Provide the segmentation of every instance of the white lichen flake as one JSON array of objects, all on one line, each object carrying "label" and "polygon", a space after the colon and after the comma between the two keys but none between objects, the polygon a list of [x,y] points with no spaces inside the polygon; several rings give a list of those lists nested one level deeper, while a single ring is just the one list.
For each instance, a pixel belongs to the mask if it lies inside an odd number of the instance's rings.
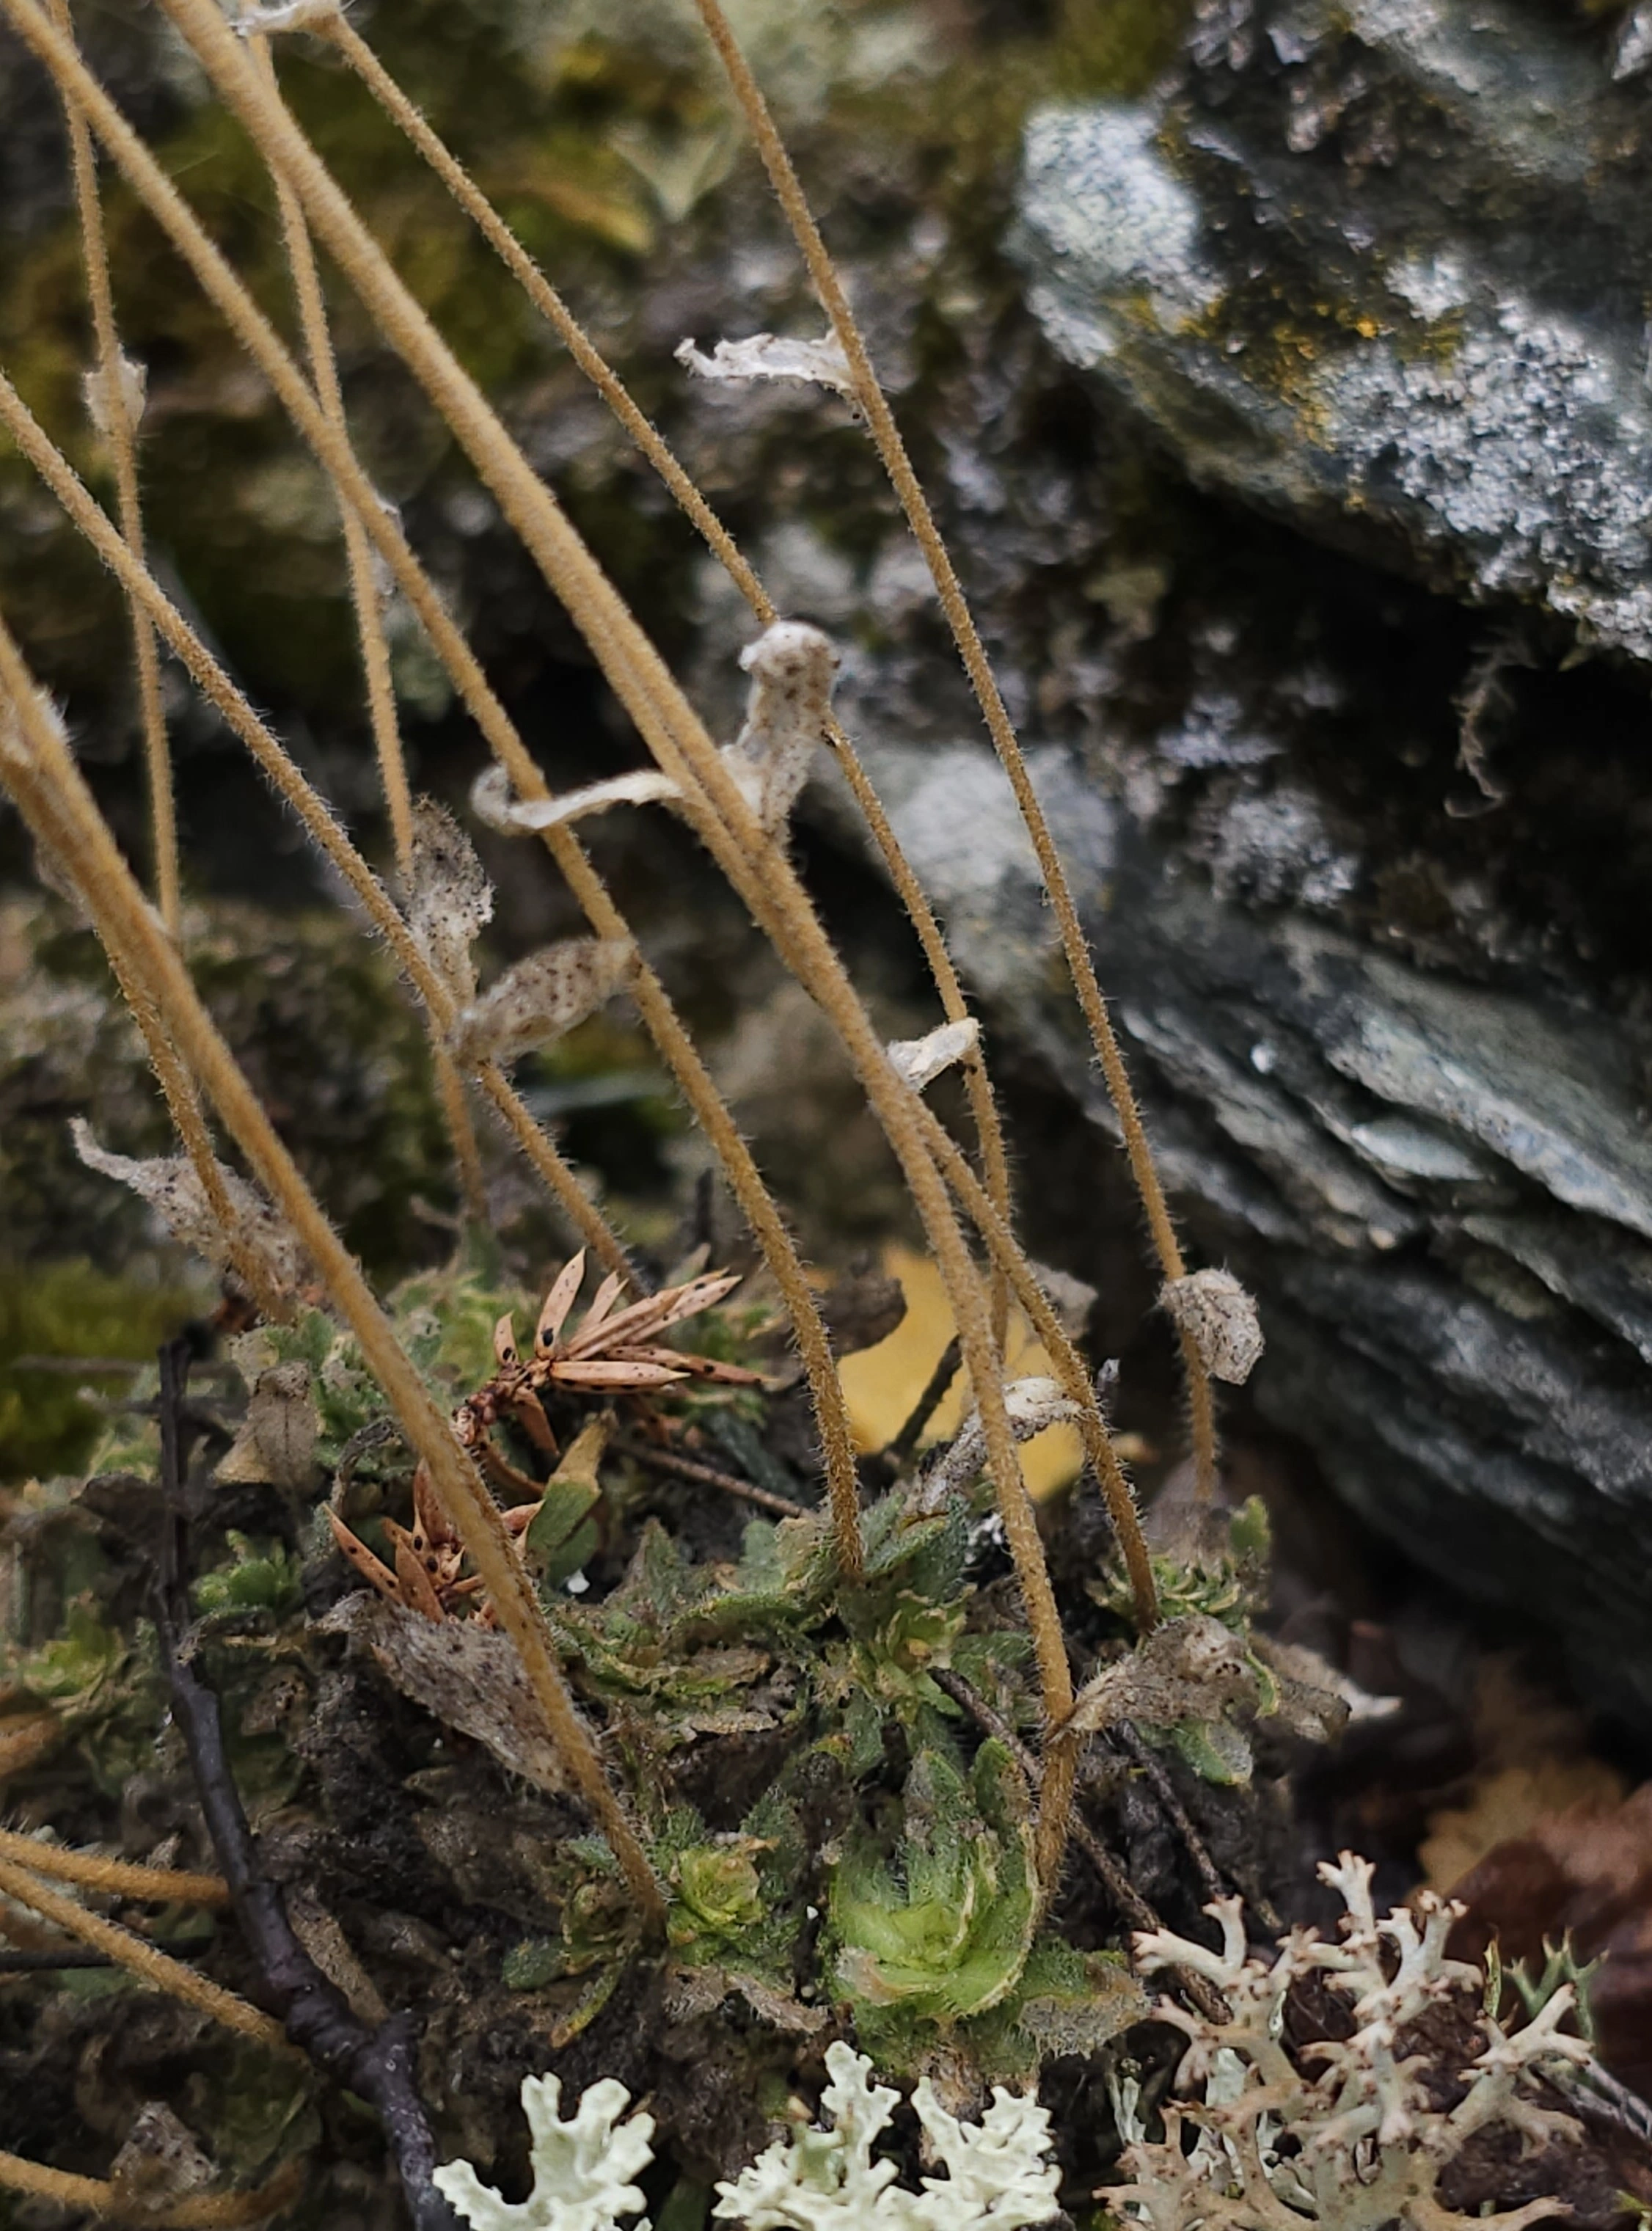
[{"label": "white lichen flake", "polygon": [[565,2120],[559,2114],[560,2085],[555,2077],[524,2079],[520,2097],[531,2131],[532,2193],[523,2203],[507,2203],[465,2162],[449,2163],[434,2171],[433,2182],[474,2231],[620,2231],[620,2217],[637,2215],[645,2197],[635,2181],[653,2160],[654,2118],[642,2111],[623,2118],[630,2096],[620,2082],[606,2078],[586,2089],[573,2115]]},{"label": "white lichen flake", "polygon": [[[713,2217],[753,2231],[1029,2231],[1056,2215],[1059,2170],[1050,2160],[1049,2117],[1036,2098],[994,2087],[991,2104],[978,2124],[963,2123],[943,2108],[926,2079],[914,2090],[911,2105],[944,2176],[922,2176],[919,2192],[900,2184],[896,2162],[874,2153],[900,2095],[874,2081],[871,2061],[837,2040],[826,2049],[825,2127],[801,2124],[731,2180],[719,2183]],[[532,2136],[533,2189],[526,2202],[507,2203],[462,2161],[438,2169],[434,2182],[474,2231],[621,2231],[620,2218],[635,2216],[645,2203],[636,2180],[652,2162],[653,2118],[641,2112],[622,2120],[630,2095],[612,2079],[590,2086],[570,2120],[560,2119],[556,2079],[526,2079],[521,2094]],[[645,2221],[626,2231],[649,2231]]]}]

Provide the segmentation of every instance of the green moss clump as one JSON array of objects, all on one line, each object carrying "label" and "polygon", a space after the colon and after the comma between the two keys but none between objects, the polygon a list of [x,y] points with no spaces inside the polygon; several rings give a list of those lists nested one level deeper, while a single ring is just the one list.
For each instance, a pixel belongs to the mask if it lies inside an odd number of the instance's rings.
[{"label": "green moss clump", "polygon": [[184,1290],[104,1272],[82,1258],[61,1262],[0,1266],[0,1481],[66,1473],[84,1465],[103,1423],[95,1409],[81,1399],[81,1385],[94,1382],[110,1394],[125,1392],[131,1381],[125,1374],[68,1374],[18,1364],[21,1357],[146,1360],[190,1316],[194,1298]]}]

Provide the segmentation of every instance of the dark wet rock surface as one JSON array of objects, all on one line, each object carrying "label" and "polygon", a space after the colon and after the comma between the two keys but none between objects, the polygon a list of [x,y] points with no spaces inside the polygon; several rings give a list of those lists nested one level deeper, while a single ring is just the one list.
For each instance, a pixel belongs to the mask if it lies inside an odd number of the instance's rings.
[{"label": "dark wet rock surface", "polygon": [[1618,35],[1522,0],[1207,0],[1191,42],[1188,72],[1161,101],[1046,110],[1028,133],[1021,246],[1036,310],[1061,351],[1150,416],[1199,475],[1482,600],[1517,596],[1570,617],[1598,641],[1652,656],[1652,435],[1643,278],[1652,242],[1652,111],[1630,23]]},{"label": "dark wet rock surface", "polygon": [[[1633,63],[1635,19],[1588,28],[1559,9],[1436,0],[1371,0],[1351,9],[1223,3],[1200,9],[1183,68],[1154,101],[1046,110],[1030,123],[1016,249],[1041,326],[1118,422],[1150,424],[1186,473],[1365,561],[1274,572],[1274,594],[1302,590],[1294,643],[1261,589],[1226,587],[1198,616],[1158,609],[1100,682],[1086,758],[1110,805],[1057,816],[1191,1229],[1260,1288],[1271,1346],[1256,1390],[1265,1413],[1313,1440],[1338,1487],[1376,1525],[1457,1585],[1535,1614],[1564,1634],[1586,1685],[1644,1726],[1652,1716],[1648,1572],[1652,1569],[1652,1180],[1644,939],[1610,893],[1644,869],[1643,682],[1585,666],[1590,644],[1652,657],[1652,459],[1644,318],[1652,101]],[[1022,1001],[1014,1012],[1106,1123],[1072,1038]],[[1002,929],[1028,917],[1007,883],[985,939],[1002,980]],[[1234,553],[1270,550],[1238,517]],[[1185,658],[1178,705],[1164,655]]]}]

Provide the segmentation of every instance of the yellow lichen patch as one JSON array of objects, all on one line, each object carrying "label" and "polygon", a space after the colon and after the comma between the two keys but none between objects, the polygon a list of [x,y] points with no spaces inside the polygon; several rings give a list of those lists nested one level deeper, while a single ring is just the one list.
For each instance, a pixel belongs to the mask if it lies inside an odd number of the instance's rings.
[{"label": "yellow lichen patch", "polygon": [[[896,1243],[884,1250],[883,1268],[900,1281],[907,1303],[907,1315],[896,1330],[879,1344],[843,1359],[838,1368],[857,1447],[862,1453],[876,1451],[894,1437],[917,1403],[956,1329],[939,1272],[932,1259]],[[1028,1484],[1035,1497],[1050,1495],[1076,1478],[1082,1458],[1077,1429],[1059,1424],[1033,1437],[1020,1451]],[[1009,1327],[1007,1376],[1015,1378],[1049,1374],[1052,1366],[1021,1311],[1016,1310]],[[962,1422],[969,1402],[961,1372],[953,1381],[925,1431],[924,1445],[950,1439]]]}]

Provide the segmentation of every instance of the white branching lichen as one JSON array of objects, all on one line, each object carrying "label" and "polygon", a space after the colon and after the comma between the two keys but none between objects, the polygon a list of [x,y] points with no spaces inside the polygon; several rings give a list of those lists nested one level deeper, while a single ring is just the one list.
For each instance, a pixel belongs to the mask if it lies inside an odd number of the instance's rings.
[{"label": "white branching lichen", "polygon": [[713,2215],[754,2231],[858,2231],[875,2224],[881,2231],[1014,2231],[1048,2222],[1057,2212],[1058,2170],[1049,2160],[1049,2114],[1035,2099],[994,2086],[993,2103],[980,2124],[962,2124],[941,2107],[926,2078],[917,2085],[911,2103],[932,2150],[948,2171],[945,2177],[923,2176],[920,2194],[898,2186],[896,2164],[873,2156],[900,2095],[893,2088],[873,2084],[871,2061],[839,2040],[826,2049],[829,2081],[822,2099],[831,2126],[800,2128],[767,2150],[734,2181],[720,2184]]},{"label": "white branching lichen", "polygon": [[939,1025],[918,1039],[890,1041],[886,1049],[889,1060],[906,1082],[920,1091],[950,1067],[974,1058],[978,1051],[981,1032],[978,1019],[969,1018]]},{"label": "white branching lichen", "polygon": [[1159,1300],[1178,1330],[1190,1334],[1210,1374],[1229,1384],[1244,1384],[1263,1352],[1264,1342],[1255,1300],[1230,1272],[1218,1269],[1202,1269],[1168,1282],[1161,1290]]},{"label": "white branching lichen", "polygon": [[853,402],[855,394],[853,375],[841,344],[833,334],[816,340],[798,340],[762,333],[741,340],[720,340],[708,357],[689,339],[682,341],[675,352],[676,360],[700,378],[713,382],[740,384],[756,381],[780,381],[823,386]]},{"label": "white branching lichen", "polygon": [[449,1036],[449,1049],[461,1066],[472,1067],[483,1061],[508,1061],[565,1034],[605,1004],[624,985],[635,951],[627,940],[569,939],[526,957],[506,972],[485,993],[461,1011]]},{"label": "white branching lichen", "polygon": [[[1165,2000],[1157,2012],[1190,2040],[1173,2086],[1188,2106],[1165,2105],[1162,2142],[1150,2141],[1124,2088],[1118,2098],[1127,2183],[1107,2189],[1108,2202],[1152,2231],[1377,2231],[1393,2222],[1414,2231],[1508,2231],[1566,2211],[1550,2195],[1489,2215],[1457,2214],[1438,2194],[1441,2177],[1477,2134],[1497,2124],[1517,2132],[1523,2149],[1578,2133],[1573,2118],[1537,2105],[1533,2079],[1591,2060],[1588,2044],[1556,2028],[1572,2007],[1572,1988],[1565,1986],[1513,2037],[1480,2004],[1485,1981],[1479,1969],[1446,1957],[1446,1940],[1462,1908],[1422,1893],[1416,1910],[1374,1916],[1369,1863],[1345,1853],[1320,1874],[1339,1892],[1348,1910],[1340,1943],[1324,1943],[1313,1930],[1294,1930],[1273,1959],[1249,1956],[1238,1898],[1206,1908],[1223,1929],[1220,1952],[1161,1930],[1135,1937],[1139,1969],[1192,1969],[1212,1982],[1228,2003],[1228,2020],[1218,2023]],[[1317,1978],[1347,2002],[1352,2034],[1300,2048],[1324,2067],[1313,2077],[1300,2071],[1283,2041],[1286,2001],[1294,1987]],[[1456,2054],[1448,2070],[1434,2066],[1415,2026],[1454,2001],[1479,2051]],[[1197,2125],[1197,2142],[1184,2149],[1183,2124]]]},{"label": "white branching lichen", "polygon": [[829,639],[819,630],[803,622],[778,621],[740,654],[740,664],[752,678],[745,721],[735,740],[720,754],[767,834],[779,835],[809,775],[829,721],[836,656]]},{"label": "white branching lichen", "polygon": [[315,1277],[300,1241],[287,1222],[253,1185],[221,1164],[217,1167],[234,1224],[227,1232],[215,1215],[196,1168],[186,1156],[134,1159],[102,1148],[84,1118],[71,1119],[71,1135],[77,1156],[85,1166],[129,1187],[157,1211],[174,1238],[232,1277],[236,1253],[254,1258],[274,1292],[294,1297]]},{"label": "white branching lichen", "polygon": [[659,770],[643,769],[596,782],[551,799],[515,800],[506,769],[492,764],[475,779],[470,795],[470,807],[481,822],[498,833],[519,836],[578,821],[618,805],[672,801],[680,795],[677,785]]},{"label": "white branching lichen", "polygon": [[623,2117],[630,2095],[618,2081],[606,2078],[586,2089],[573,2115],[565,2120],[559,2114],[560,2086],[556,2077],[525,2078],[519,2093],[531,2134],[532,2193],[523,2203],[507,2203],[465,2161],[448,2163],[434,2171],[434,2184],[474,2231],[620,2231],[620,2216],[634,2216],[644,2205],[644,2195],[634,2181],[653,2161],[654,2118],[643,2111]]},{"label": "white branching lichen", "polygon": [[[943,2109],[926,2079],[918,2084],[911,2101],[932,2154],[947,2173],[920,2177],[920,2192],[899,2185],[896,2163],[874,2155],[900,2094],[872,2081],[872,2062],[839,2040],[826,2048],[825,2128],[799,2124],[731,2181],[720,2183],[713,2216],[751,2231],[1029,2231],[1056,2216],[1059,2170],[1049,2159],[1049,2117],[1036,2098],[994,2087],[991,2105],[978,2124],[965,2124]],[[526,2079],[521,2096],[532,2133],[532,2193],[521,2203],[507,2203],[463,2162],[437,2170],[434,2182],[474,2231],[620,2231],[620,2217],[640,2211],[644,2196],[635,2181],[652,2161],[653,2119],[641,2112],[621,2121],[630,2095],[611,2079],[590,2087],[570,2120],[560,2119],[556,2079]]]}]

